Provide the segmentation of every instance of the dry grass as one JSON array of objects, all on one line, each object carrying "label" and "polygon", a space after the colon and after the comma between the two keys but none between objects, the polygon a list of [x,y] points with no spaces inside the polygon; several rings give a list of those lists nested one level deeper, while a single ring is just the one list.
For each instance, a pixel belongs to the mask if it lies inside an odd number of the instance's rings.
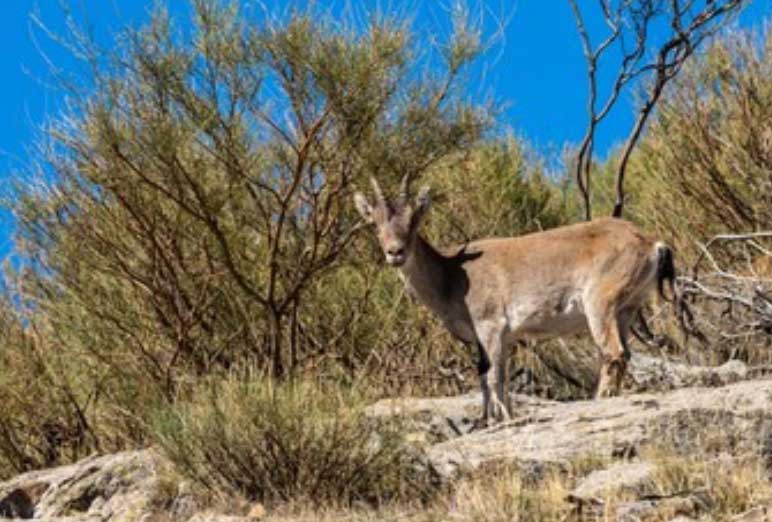
[{"label": "dry grass", "polygon": [[454,520],[480,522],[514,522],[540,520],[545,522],[562,520],[571,507],[566,501],[568,491],[565,479],[557,474],[550,474],[541,480],[533,481],[524,478],[516,468],[505,467],[498,470],[463,481],[456,486],[453,491],[444,501],[442,507],[448,518]]},{"label": "dry grass", "polygon": [[642,450],[642,458],[655,466],[649,479],[634,487],[607,491],[603,498],[601,506],[596,506],[595,515],[602,518],[614,520],[619,511],[633,503],[643,500],[653,501],[654,505],[643,514],[640,519],[655,522],[664,522],[681,515],[698,518],[707,516],[712,520],[727,520],[756,506],[768,505],[772,499],[772,484],[760,458],[754,454],[739,458],[733,458],[726,455],[708,460],[702,455],[697,454],[688,456],[677,455],[667,448],[658,447]]},{"label": "dry grass", "polygon": [[642,499],[655,500],[655,507],[641,514],[639,519],[651,522],[666,522],[680,515],[723,522],[756,506],[769,504],[772,499],[772,487],[759,458],[754,456],[738,459],[722,458],[709,461],[701,460],[697,455],[689,457],[679,456],[665,448],[648,448],[642,451],[643,458],[655,464],[651,478],[636,488],[609,491],[603,499],[603,505],[587,506],[580,510],[578,505],[568,501],[568,494],[584,475],[611,464],[610,460],[584,456],[536,477],[514,465],[500,466],[477,473],[459,481],[427,505],[398,503],[374,509],[362,506],[345,509],[338,506],[312,507],[306,504],[286,504],[269,511],[266,522],[324,522],[341,521],[362,522],[372,520],[416,522],[537,522],[596,520],[616,520],[618,509]]},{"label": "dry grass", "polygon": [[755,506],[769,503],[772,498],[772,483],[760,457],[753,455],[734,459],[726,456],[708,460],[701,459],[699,455],[685,457],[669,455],[661,449],[654,452],[651,459],[657,466],[650,485],[653,495],[674,496],[697,492],[706,501],[703,507],[715,520],[726,520]]}]

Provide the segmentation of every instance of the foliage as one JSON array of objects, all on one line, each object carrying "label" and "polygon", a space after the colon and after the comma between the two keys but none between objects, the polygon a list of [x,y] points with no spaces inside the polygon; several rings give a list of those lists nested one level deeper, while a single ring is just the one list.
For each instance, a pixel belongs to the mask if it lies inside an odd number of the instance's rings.
[{"label": "foliage", "polygon": [[[359,34],[343,30],[310,12],[293,15],[286,23],[252,26],[234,10],[196,2],[196,32],[189,42],[175,32],[162,12],[145,29],[128,35],[126,49],[108,55],[111,66],[95,70],[96,91],[71,117],[53,124],[42,168],[54,182],[44,191],[26,189],[17,212],[28,255],[39,265],[26,287],[60,329],[90,331],[92,349],[104,356],[105,344],[119,346],[129,358],[124,367],[151,375],[170,395],[178,372],[206,373],[214,367],[228,368],[246,357],[279,377],[293,370],[299,354],[297,317],[305,313],[305,293],[325,273],[339,266],[359,228],[347,204],[352,184],[370,174],[389,178],[409,170],[417,175],[450,153],[470,147],[487,126],[487,111],[461,102],[455,92],[455,78],[463,62],[453,61],[432,80],[412,53],[408,28],[388,20],[375,20]],[[458,36],[447,45],[474,45]]]},{"label": "foliage", "polygon": [[512,137],[496,140],[492,140],[440,166],[428,174],[428,181],[439,195],[430,215],[431,223],[424,233],[437,244],[461,243],[483,237],[497,236],[506,237],[553,228],[569,221],[567,205],[559,196],[556,186],[547,176],[538,159],[520,142]]},{"label": "foliage", "polygon": [[634,202],[631,210],[636,220],[673,242],[684,260],[694,259],[699,252],[694,240],[706,241],[718,233],[745,233],[772,228],[772,43],[771,34],[734,33],[716,41],[707,52],[685,69],[662,99],[658,113],[631,164],[630,187]]},{"label": "foliage", "polygon": [[15,312],[13,304],[5,293],[0,298],[0,403],[5,418],[0,425],[0,478],[54,464],[61,459],[75,459],[83,457],[94,442],[92,427],[84,413],[86,398],[76,376],[80,361],[74,360],[73,353],[64,354],[53,349],[45,339],[51,332],[42,325],[28,328]]},{"label": "foliage", "polygon": [[[361,229],[349,202],[353,186],[373,174],[388,182],[408,171],[417,177],[448,157],[473,148],[490,124],[492,109],[464,102],[460,73],[480,48],[473,29],[459,23],[440,53],[446,61],[429,60],[415,53],[409,25],[395,20],[374,18],[366,25],[346,26],[313,9],[255,23],[236,7],[196,0],[193,33],[179,34],[165,12],[157,11],[148,27],[125,33],[113,51],[97,49],[77,31],[69,37],[91,64],[93,93],[72,98],[71,112],[52,121],[39,148],[37,170],[25,175],[14,209],[19,229],[17,243],[22,261],[8,281],[15,305],[8,308],[18,327],[4,343],[7,354],[23,353],[14,345],[36,332],[45,368],[56,365],[56,378],[71,385],[83,426],[95,424],[81,451],[145,442],[145,423],[154,407],[194,388],[202,377],[250,368],[281,378],[309,371],[350,380],[363,363],[349,352],[364,354],[369,339],[349,339],[375,322],[359,322],[378,281],[371,266],[365,266],[354,247]],[[382,306],[393,308],[393,287],[377,288]],[[9,397],[4,406],[18,408]]]},{"label": "foliage", "polygon": [[410,479],[417,474],[398,423],[376,422],[364,414],[364,403],[355,392],[342,392],[340,388],[293,382],[274,386],[268,381],[230,379],[215,381],[200,387],[190,399],[182,400],[163,409],[154,417],[153,430],[157,441],[181,472],[207,488],[238,494],[252,500],[271,501],[303,500],[317,504],[336,502],[344,506],[355,501],[379,502],[410,493],[414,499],[426,485]]}]

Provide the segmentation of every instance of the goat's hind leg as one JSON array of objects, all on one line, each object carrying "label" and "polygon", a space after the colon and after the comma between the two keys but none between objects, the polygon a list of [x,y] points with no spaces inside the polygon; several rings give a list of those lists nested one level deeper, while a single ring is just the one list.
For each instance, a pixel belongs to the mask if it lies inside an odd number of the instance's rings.
[{"label": "goat's hind leg", "polygon": [[621,388],[622,381],[626,373],[627,365],[630,355],[626,339],[629,322],[628,313],[615,312],[607,310],[594,316],[589,322],[592,335],[595,341],[602,350],[602,365],[596,394],[596,398],[618,395]]}]

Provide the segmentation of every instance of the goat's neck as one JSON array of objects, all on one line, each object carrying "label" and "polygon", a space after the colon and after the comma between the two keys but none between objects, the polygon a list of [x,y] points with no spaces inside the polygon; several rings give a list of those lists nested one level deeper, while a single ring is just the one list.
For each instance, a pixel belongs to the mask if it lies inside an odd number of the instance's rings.
[{"label": "goat's neck", "polygon": [[405,264],[400,268],[406,283],[418,299],[436,312],[440,313],[447,297],[447,276],[444,256],[438,252],[425,240],[419,235],[415,240],[412,251]]}]

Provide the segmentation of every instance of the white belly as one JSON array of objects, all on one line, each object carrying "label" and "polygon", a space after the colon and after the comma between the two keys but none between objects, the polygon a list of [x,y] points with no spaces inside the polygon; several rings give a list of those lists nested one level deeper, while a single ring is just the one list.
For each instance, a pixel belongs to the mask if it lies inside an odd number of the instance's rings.
[{"label": "white belly", "polygon": [[508,314],[510,332],[512,336],[519,339],[536,338],[549,338],[587,332],[588,326],[583,303],[579,295],[566,298],[550,300],[541,300],[531,303],[525,302],[513,303]]}]

